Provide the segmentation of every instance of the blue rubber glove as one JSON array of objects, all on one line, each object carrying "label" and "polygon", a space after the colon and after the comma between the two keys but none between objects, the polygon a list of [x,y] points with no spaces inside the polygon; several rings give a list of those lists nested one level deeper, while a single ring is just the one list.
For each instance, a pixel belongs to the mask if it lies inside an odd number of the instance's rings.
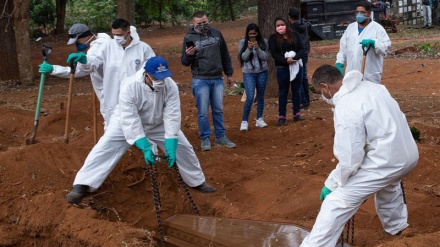
[{"label": "blue rubber glove", "polygon": [[332,191],[325,186],[324,186],[321,191],[320,196],[320,200],[323,201]]},{"label": "blue rubber glove", "polygon": [[178,139],[176,138],[167,138],[169,139],[165,139],[164,145],[166,150],[165,159],[168,164],[168,167],[171,168],[173,167],[176,161],[176,151],[178,143]]},{"label": "blue rubber glove", "polygon": [[336,63],[336,66],[335,67],[339,70],[342,75],[343,77],[344,75],[343,69],[344,65],[343,63],[342,63]]},{"label": "blue rubber glove", "polygon": [[362,47],[366,47],[366,48],[370,47],[375,48],[375,41],[371,39],[363,39],[359,44],[363,45],[362,46]]},{"label": "blue rubber glove", "polygon": [[71,53],[68,57],[67,62],[69,65],[71,61],[73,58],[73,62],[77,63],[78,62],[84,64],[88,63],[87,62],[87,55],[83,52],[79,52],[77,53]]},{"label": "blue rubber glove", "polygon": [[147,165],[155,165],[156,163],[155,157],[154,154],[151,149],[151,146],[146,137],[142,137],[134,142],[134,145],[142,151],[144,155],[144,159],[145,159]]},{"label": "blue rubber glove", "polygon": [[42,73],[52,73],[54,69],[52,65],[46,62],[43,62],[43,63],[39,65],[39,72]]}]

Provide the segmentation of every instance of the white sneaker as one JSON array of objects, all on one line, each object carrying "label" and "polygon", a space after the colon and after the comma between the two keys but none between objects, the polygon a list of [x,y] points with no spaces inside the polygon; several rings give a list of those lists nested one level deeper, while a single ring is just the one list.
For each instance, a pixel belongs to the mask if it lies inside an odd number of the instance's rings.
[{"label": "white sneaker", "polygon": [[256,120],[256,127],[258,127],[262,128],[267,127],[267,125],[264,121],[262,117],[260,117],[260,118]]},{"label": "white sneaker", "polygon": [[240,128],[240,131],[247,131],[248,129],[248,122],[246,121],[242,121]]}]

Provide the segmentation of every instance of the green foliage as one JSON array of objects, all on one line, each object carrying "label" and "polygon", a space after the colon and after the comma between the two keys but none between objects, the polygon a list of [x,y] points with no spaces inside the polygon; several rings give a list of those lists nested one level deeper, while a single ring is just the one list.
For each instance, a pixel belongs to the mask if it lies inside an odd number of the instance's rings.
[{"label": "green foliage", "polygon": [[135,0],[136,7],[135,9],[136,13],[135,20],[137,24],[147,23],[151,23],[153,21],[166,22],[177,23],[181,21],[181,20],[190,19],[195,11],[205,9],[206,5],[206,0],[177,0],[173,1],[155,0]]},{"label": "green foliage", "polygon": [[245,91],[244,84],[243,82],[235,81],[234,82],[234,86],[230,89],[229,90],[228,95],[232,96],[239,95],[239,94],[242,95]]},{"label": "green foliage", "polygon": [[415,141],[419,143],[420,141],[420,131],[415,127],[411,127],[410,129],[413,137]]},{"label": "green foliage", "polygon": [[55,0],[30,0],[30,29],[33,30],[41,28],[46,32],[55,26],[56,14],[56,9]]},{"label": "green foliage", "polygon": [[[212,20],[216,20],[225,21],[230,20],[232,19],[231,12],[231,8],[228,0],[213,0],[211,1],[207,1],[206,11],[209,13],[209,19]],[[235,18],[241,14],[243,10],[244,6],[244,0],[233,0],[232,3],[233,14]]]},{"label": "green foliage", "polygon": [[75,23],[81,23],[85,24],[94,32],[108,32],[111,28],[111,24],[116,18],[116,5],[115,0],[73,0],[68,2],[66,13],[66,19],[65,24],[69,27]]},{"label": "green foliage", "polygon": [[421,44],[420,48],[421,48],[422,51],[427,52],[431,51],[431,45],[428,43],[424,43],[426,44]]}]

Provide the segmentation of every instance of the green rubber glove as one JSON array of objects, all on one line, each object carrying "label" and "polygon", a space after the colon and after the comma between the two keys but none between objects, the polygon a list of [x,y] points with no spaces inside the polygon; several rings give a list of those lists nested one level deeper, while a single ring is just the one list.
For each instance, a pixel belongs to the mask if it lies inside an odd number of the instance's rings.
[{"label": "green rubber glove", "polygon": [[361,47],[366,47],[366,48],[370,47],[375,48],[375,41],[371,39],[366,39],[362,40],[359,44],[360,44],[363,46]]},{"label": "green rubber glove", "polygon": [[87,55],[83,52],[79,52],[77,53],[71,53],[68,57],[67,62],[69,65],[71,61],[73,58],[73,62],[77,63],[78,62],[84,64],[88,63],[87,62]]},{"label": "green rubber glove", "polygon": [[171,168],[173,167],[176,161],[176,151],[178,143],[178,139],[176,138],[167,138],[164,143],[166,151],[165,158],[166,162],[168,163],[168,167]]},{"label": "green rubber glove", "polygon": [[324,186],[321,191],[320,196],[320,200],[323,201],[332,191],[325,186]]},{"label": "green rubber glove", "polygon": [[52,65],[46,62],[43,62],[43,63],[39,65],[39,72],[42,73],[52,73],[54,69]]},{"label": "green rubber glove", "polygon": [[145,159],[147,165],[155,165],[156,163],[155,157],[154,154],[151,149],[151,146],[146,137],[142,137],[134,142],[134,145],[142,151],[144,155],[144,159]]},{"label": "green rubber glove", "polygon": [[336,67],[340,72],[344,77],[344,73],[343,70],[344,64],[342,63],[336,63]]}]

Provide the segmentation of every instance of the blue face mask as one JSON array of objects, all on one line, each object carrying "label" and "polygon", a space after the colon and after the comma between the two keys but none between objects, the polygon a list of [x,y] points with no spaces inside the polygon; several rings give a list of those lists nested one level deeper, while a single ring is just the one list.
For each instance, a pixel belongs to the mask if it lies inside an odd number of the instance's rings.
[{"label": "blue face mask", "polygon": [[85,51],[88,47],[88,42],[94,38],[94,36],[92,36],[89,40],[84,43],[80,43],[78,42],[76,43],[76,47],[77,51]]},{"label": "blue face mask", "polygon": [[76,47],[77,51],[85,51],[88,47],[89,46],[85,43],[76,43]]},{"label": "blue face mask", "polygon": [[368,18],[363,15],[364,14],[359,13],[356,15],[356,20],[358,23],[362,23]]}]

